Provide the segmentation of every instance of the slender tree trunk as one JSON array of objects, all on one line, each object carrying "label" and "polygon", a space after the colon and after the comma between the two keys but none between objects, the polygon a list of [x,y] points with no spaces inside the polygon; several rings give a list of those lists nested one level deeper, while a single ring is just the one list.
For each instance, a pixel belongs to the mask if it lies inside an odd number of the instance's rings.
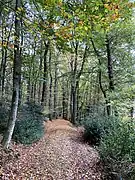
[{"label": "slender tree trunk", "polygon": [[68,98],[68,94],[66,90],[67,88],[65,80],[63,75],[62,80],[62,115],[63,119],[67,119],[68,113],[68,105],[67,100]]},{"label": "slender tree trunk", "polygon": [[81,68],[77,76],[76,81],[76,120],[78,120],[79,105],[79,86],[80,78],[82,74],[84,67],[87,57],[88,46],[86,45],[84,52],[82,61]]},{"label": "slender tree trunk", "polygon": [[57,118],[57,111],[56,113],[57,109],[57,107],[58,101],[57,103],[58,99],[57,101],[58,97],[58,78],[57,80],[58,76],[57,78],[58,74],[58,65],[56,61],[55,64],[55,72],[54,85],[54,118]]},{"label": "slender tree trunk", "polygon": [[76,107],[77,103],[76,105],[77,100],[77,96],[76,91],[77,93],[76,89],[76,87],[73,91],[72,96],[72,101],[73,105],[72,110],[72,115],[71,119],[73,124],[75,124],[76,118],[76,111],[77,105]]},{"label": "slender tree trunk", "polygon": [[77,66],[78,52],[78,46],[79,46],[78,42],[76,42],[75,49],[75,57],[74,61],[73,70],[72,75],[73,73],[72,77],[73,75],[72,79],[71,88],[71,103],[72,101],[71,106],[72,106],[71,109],[71,121],[74,125],[76,118],[76,77],[77,73],[76,75],[77,71]]},{"label": "slender tree trunk", "polygon": [[92,98],[92,90],[93,84],[92,77],[93,73],[92,71],[90,78],[90,86],[89,90],[90,88],[89,99],[89,104],[91,104]]},{"label": "slender tree trunk", "polygon": [[[101,68],[99,68],[99,85],[104,97],[106,104],[107,115],[110,116],[111,112],[110,113],[111,110],[111,106],[110,108],[109,102],[107,98],[106,91],[104,91],[102,84],[102,75]],[[99,60],[100,64],[101,64],[101,63]]]},{"label": "slender tree trunk", "polygon": [[2,35],[1,33],[2,37],[2,57],[0,71],[0,84],[1,90],[0,88],[1,92],[1,93],[3,97],[3,91],[2,93],[3,89],[2,84],[3,79],[3,75],[4,63],[4,29],[3,20],[3,16],[2,18]]},{"label": "slender tree trunk", "polygon": [[49,40],[46,44],[45,42],[45,46],[44,59],[44,69],[43,80],[42,95],[41,102],[42,104],[47,102],[44,101],[46,101],[45,96],[46,96],[47,86],[47,56],[49,48]]},{"label": "slender tree trunk", "polygon": [[114,81],[113,78],[114,80],[113,75],[113,67],[112,63],[113,63],[111,55],[110,42],[107,36],[106,43],[107,54],[108,66],[107,65],[108,70],[109,84],[109,90],[112,91],[114,90]]},{"label": "slender tree trunk", "polygon": [[67,84],[67,98],[68,96],[67,100],[68,98],[67,105],[68,103],[67,108],[67,119],[70,120],[70,83],[68,79]]},{"label": "slender tree trunk", "polygon": [[71,83],[70,96],[70,114],[71,122],[73,122],[72,117],[73,119],[73,93],[74,89],[72,83]]},{"label": "slender tree trunk", "polygon": [[[40,47],[40,64],[39,64],[39,78],[40,78],[40,80],[39,80],[39,87],[38,87],[38,102],[40,102],[41,101],[41,75],[42,75],[43,54],[42,54],[43,42],[41,38],[41,47]],[[42,38],[42,37],[41,37]]]},{"label": "slender tree trunk", "polygon": [[[29,65],[28,74],[27,87],[27,102],[30,102],[31,86],[31,78],[32,74],[31,76],[32,72],[32,67],[31,69],[32,65],[32,59],[31,59],[27,62],[29,62],[28,67]],[[28,51],[29,53],[31,52],[29,51]]]},{"label": "slender tree trunk", "polygon": [[102,85],[102,77],[101,64],[102,66],[101,62],[100,57],[101,59],[100,55],[97,50],[94,43],[93,39],[91,39],[91,42],[96,56],[97,56],[99,63],[99,84],[101,91],[103,94],[105,100],[106,106],[107,115],[110,116],[111,114],[111,106],[109,105],[109,101],[107,95],[106,96],[106,91],[104,89]]},{"label": "slender tree trunk", "polygon": [[79,116],[79,100],[80,102],[79,93],[79,87],[77,87],[77,104],[76,102],[77,106],[77,109],[76,107],[77,111],[76,118],[78,122]]},{"label": "slender tree trunk", "polygon": [[50,80],[49,93],[49,119],[52,120],[52,114],[53,116],[52,111],[52,75],[51,70],[52,72],[51,67],[51,51],[50,49],[49,58],[49,70]]},{"label": "slender tree trunk", "polygon": [[34,85],[36,81],[36,76],[35,67],[35,63],[36,49],[36,40],[33,48],[34,53],[32,59],[32,74],[31,87],[31,100],[34,101]]},{"label": "slender tree trunk", "polygon": [[[106,40],[106,45],[107,55],[108,67],[107,65],[108,71],[109,85],[109,91],[112,92],[114,91],[114,82],[113,67],[113,61],[111,56],[111,52],[110,41],[107,35]],[[114,111],[116,116],[118,115],[118,113],[115,107]],[[112,113],[112,108],[110,104],[110,116]]]},{"label": "slender tree trunk", "polygon": [[[21,37],[21,41],[20,46],[21,44],[20,51],[20,60],[21,62],[20,63],[22,64],[22,53],[23,39],[23,28],[22,15],[21,16],[20,21],[21,31],[20,29]],[[19,83],[19,100],[18,105],[20,106],[21,105],[22,95],[22,79],[21,74],[20,72]]]},{"label": "slender tree trunk", "polygon": [[76,43],[75,50],[75,56],[74,65],[71,64],[72,75],[71,88],[71,103],[70,107],[71,113],[71,122],[74,124],[76,120],[77,114],[77,93],[79,86],[80,78],[83,71],[86,60],[87,53],[88,49],[87,44],[84,51],[83,58],[81,66],[81,68],[78,74],[77,73],[77,67],[78,53],[78,49],[79,45],[77,41]]},{"label": "slender tree trunk", "polygon": [[19,97],[19,93],[20,85],[19,80],[21,72],[21,68],[20,53],[19,45],[20,29],[20,25],[19,14],[17,12],[18,8],[22,7],[21,6],[21,4],[20,0],[16,0],[16,4],[15,11],[16,9],[15,24],[15,40],[14,57],[13,74],[13,90],[12,99],[11,110],[8,123],[7,130],[4,135],[2,142],[2,146],[3,144],[4,148],[8,148],[9,147],[12,136],[14,129],[17,115],[18,105]]},{"label": "slender tree trunk", "polygon": [[31,101],[33,101],[33,97],[34,89],[34,83],[32,79],[31,89],[30,93],[30,97]]},{"label": "slender tree trunk", "polygon": [[31,92],[30,87],[31,77],[30,79],[31,73],[29,71],[29,75],[27,85],[27,102],[30,102],[30,90]]},{"label": "slender tree trunk", "polygon": [[36,102],[36,95],[37,85],[37,81],[35,81],[34,86],[34,90],[33,94],[34,102]]}]

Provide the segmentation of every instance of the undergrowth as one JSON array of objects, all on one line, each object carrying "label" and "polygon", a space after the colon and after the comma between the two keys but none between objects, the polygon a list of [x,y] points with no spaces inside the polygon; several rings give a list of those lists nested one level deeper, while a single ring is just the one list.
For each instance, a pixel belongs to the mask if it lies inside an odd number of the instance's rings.
[{"label": "undergrowth", "polygon": [[17,121],[16,122],[15,129],[13,134],[13,138],[16,142],[24,144],[32,144],[32,143],[37,141],[42,137],[44,133],[44,129],[43,120],[42,110],[41,106],[33,103],[28,103],[30,104],[26,104],[21,107],[20,107]]},{"label": "undergrowth", "polygon": [[[37,141],[43,136],[44,132],[44,128],[43,124],[44,116],[42,112],[42,108],[41,105],[37,104],[34,103],[34,102],[30,102],[24,104],[19,107],[18,112],[16,123],[13,135],[13,139],[18,143],[27,144],[32,144],[32,143]],[[8,119],[9,117],[10,107],[10,103],[7,103],[7,101],[1,101],[0,99],[0,134],[2,134],[6,131]]]},{"label": "undergrowth", "polygon": [[10,104],[6,101],[4,99],[0,99],[0,134],[3,134],[6,129],[7,124],[9,116],[10,106]]},{"label": "undergrowth", "polygon": [[119,121],[119,125],[115,127],[115,129],[108,131],[110,132],[106,134],[102,137],[101,142],[99,148],[99,152],[106,168],[105,168],[107,176],[105,178],[108,180],[110,176],[111,177],[114,176],[120,178],[118,179],[127,180],[134,180],[135,178],[135,122],[130,122],[132,121],[125,122]]},{"label": "undergrowth", "polygon": [[135,178],[135,121],[133,121],[129,120],[124,122],[123,120],[117,117],[111,117],[109,118],[104,116],[100,116],[95,116],[87,117],[83,120],[82,120],[80,124],[84,126],[85,130],[84,129],[83,139],[88,143],[91,145],[96,145],[97,150],[98,150],[101,157],[102,163],[103,161],[105,171],[104,172],[104,179],[109,180],[115,179],[128,180],[134,180]]}]

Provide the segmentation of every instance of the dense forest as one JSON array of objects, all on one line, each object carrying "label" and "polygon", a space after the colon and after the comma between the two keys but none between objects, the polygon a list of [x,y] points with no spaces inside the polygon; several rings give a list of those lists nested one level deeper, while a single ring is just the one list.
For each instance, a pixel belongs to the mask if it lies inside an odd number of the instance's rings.
[{"label": "dense forest", "polygon": [[5,149],[9,148],[11,143],[11,139],[17,143],[30,144],[40,139],[44,134],[44,122],[51,121],[55,119],[64,119],[69,121],[76,127],[84,126],[84,133],[83,137],[88,144],[95,146],[100,155],[106,171],[111,171],[116,180],[116,174],[119,179],[129,179],[134,180],[135,176],[135,120],[135,38],[135,5],[134,1],[124,0],[27,0],[1,0],[0,3],[0,134],[2,134],[1,146]]}]

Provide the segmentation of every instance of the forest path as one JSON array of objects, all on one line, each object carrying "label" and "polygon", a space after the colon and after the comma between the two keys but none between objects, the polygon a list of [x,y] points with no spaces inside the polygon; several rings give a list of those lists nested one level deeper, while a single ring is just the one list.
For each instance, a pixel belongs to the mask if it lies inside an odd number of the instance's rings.
[{"label": "forest path", "polygon": [[[63,120],[58,120],[48,121],[46,124],[46,132],[44,137],[38,142],[29,147],[24,146],[20,145],[21,146],[16,145],[15,149],[16,148],[20,155],[18,160],[13,163],[15,164],[8,164],[6,172],[5,179],[9,177],[9,179],[21,179],[26,180],[24,179],[37,180],[100,180],[101,176],[100,159],[96,150],[88,145],[81,142],[80,137],[82,130],[73,126],[70,122]],[[2,179],[4,179],[4,175],[3,177]],[[9,174],[9,176],[6,175]]]}]

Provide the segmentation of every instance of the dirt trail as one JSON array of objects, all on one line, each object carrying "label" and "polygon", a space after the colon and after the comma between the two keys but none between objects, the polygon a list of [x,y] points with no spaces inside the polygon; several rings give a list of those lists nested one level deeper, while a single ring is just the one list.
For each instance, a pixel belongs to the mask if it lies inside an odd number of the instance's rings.
[{"label": "dirt trail", "polygon": [[23,180],[27,179],[34,180],[100,180],[101,178],[100,166],[99,164],[100,160],[98,154],[95,149],[86,144],[83,144],[80,140],[80,135],[82,131],[81,129],[72,126],[70,122],[63,120],[55,120],[46,122],[46,132],[44,137],[38,142],[29,147],[24,146],[20,145],[14,146],[14,150],[16,148],[20,155],[18,160],[13,163],[8,163],[5,173],[2,177],[2,179],[12,179]]}]

